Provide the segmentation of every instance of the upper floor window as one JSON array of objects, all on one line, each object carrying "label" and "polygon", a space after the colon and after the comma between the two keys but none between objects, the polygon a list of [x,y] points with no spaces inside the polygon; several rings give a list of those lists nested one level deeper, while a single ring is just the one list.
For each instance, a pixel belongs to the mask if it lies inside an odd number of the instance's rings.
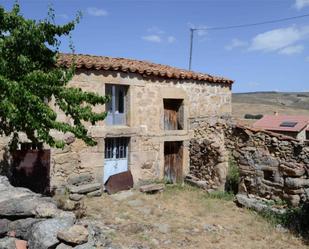
[{"label": "upper floor window", "polygon": [[106,104],[106,110],[108,114],[106,118],[106,124],[109,125],[124,125],[127,123],[126,120],[127,119],[126,114],[127,108],[126,99],[127,91],[128,87],[122,85],[118,85],[106,84],[105,89],[105,94],[111,96],[111,101]]},{"label": "upper floor window", "polygon": [[164,129],[167,130],[183,130],[184,128],[184,119],[183,100],[181,99],[163,99],[164,109]]}]

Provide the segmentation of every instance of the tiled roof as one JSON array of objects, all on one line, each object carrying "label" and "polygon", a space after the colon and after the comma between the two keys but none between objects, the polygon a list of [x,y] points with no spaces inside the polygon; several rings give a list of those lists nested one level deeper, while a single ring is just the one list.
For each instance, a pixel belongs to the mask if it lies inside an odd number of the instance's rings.
[{"label": "tiled roof", "polygon": [[[254,129],[255,128],[259,128],[267,130],[278,131],[289,131],[298,132],[302,130],[308,126],[307,130],[309,130],[309,116],[293,115],[265,115],[264,117],[253,124]],[[284,122],[296,122],[297,124],[293,127],[285,127],[279,126]]]},{"label": "tiled roof", "polygon": [[208,74],[201,73],[180,69],[166,65],[157,64],[150,62],[130,59],[88,55],[76,54],[77,55],[67,54],[60,54],[58,60],[58,65],[69,66],[72,64],[73,55],[75,58],[75,63],[77,68],[81,68],[97,70],[107,70],[125,72],[137,73],[145,77],[150,76],[154,76],[163,78],[168,79],[174,79],[195,80],[203,82],[217,83],[232,84],[233,80],[221,77],[212,76]]}]

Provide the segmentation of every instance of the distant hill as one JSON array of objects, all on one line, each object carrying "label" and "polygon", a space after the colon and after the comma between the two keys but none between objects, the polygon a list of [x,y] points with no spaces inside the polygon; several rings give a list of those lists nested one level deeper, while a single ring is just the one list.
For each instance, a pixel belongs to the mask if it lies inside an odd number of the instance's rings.
[{"label": "distant hill", "polygon": [[309,92],[251,92],[247,93],[234,93],[232,97],[233,116],[239,119],[243,119],[245,114],[272,114],[275,112],[279,112],[280,114],[295,115],[309,115]]}]

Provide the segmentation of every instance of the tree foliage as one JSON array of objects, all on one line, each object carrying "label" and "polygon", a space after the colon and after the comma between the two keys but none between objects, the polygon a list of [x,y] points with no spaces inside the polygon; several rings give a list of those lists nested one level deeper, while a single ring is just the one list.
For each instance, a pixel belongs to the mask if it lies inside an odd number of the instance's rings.
[{"label": "tree foliage", "polygon": [[[57,130],[63,132],[71,132],[78,138],[82,139],[87,145],[94,145],[95,141],[87,135],[87,130],[83,121],[94,123],[107,117],[105,112],[96,113],[91,110],[94,105],[107,103],[108,98],[94,93],[84,92],[80,89],[67,86],[68,81],[74,76],[74,62],[72,68],[65,68],[57,65],[57,59],[60,41],[61,37],[70,36],[71,32],[79,21],[80,16],[64,25],[55,25],[53,11],[49,11],[49,18],[42,21],[27,19],[22,16],[19,5],[15,4],[10,12],[0,6],[0,135],[12,136],[11,145],[17,145],[20,132],[24,132],[33,143],[44,142],[53,147],[64,147],[63,141],[59,141],[50,135],[50,130]],[[73,120],[72,124],[58,121],[56,112],[47,104],[50,99],[54,99],[55,105]]]}]

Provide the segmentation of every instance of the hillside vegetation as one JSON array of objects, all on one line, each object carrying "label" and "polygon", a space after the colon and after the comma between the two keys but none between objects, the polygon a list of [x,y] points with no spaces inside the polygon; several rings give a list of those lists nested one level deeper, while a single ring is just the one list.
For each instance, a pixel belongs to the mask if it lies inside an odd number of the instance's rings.
[{"label": "hillside vegetation", "polygon": [[244,120],[244,114],[272,114],[275,112],[279,112],[280,114],[295,115],[309,115],[309,92],[255,92],[251,93],[234,93],[232,97],[233,116],[238,119]]}]

